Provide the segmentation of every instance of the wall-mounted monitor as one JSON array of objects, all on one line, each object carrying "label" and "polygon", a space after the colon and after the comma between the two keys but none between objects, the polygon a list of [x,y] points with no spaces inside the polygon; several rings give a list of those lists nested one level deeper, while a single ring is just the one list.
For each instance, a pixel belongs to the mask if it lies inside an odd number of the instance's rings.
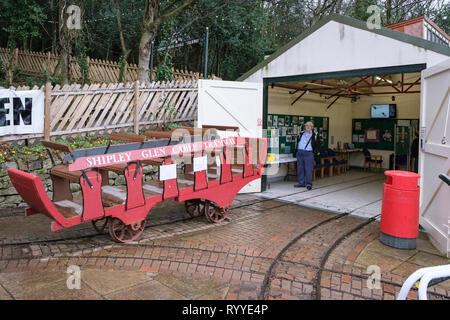
[{"label": "wall-mounted monitor", "polygon": [[396,104],[373,104],[375,105],[371,105],[371,118],[392,118],[396,117]]}]

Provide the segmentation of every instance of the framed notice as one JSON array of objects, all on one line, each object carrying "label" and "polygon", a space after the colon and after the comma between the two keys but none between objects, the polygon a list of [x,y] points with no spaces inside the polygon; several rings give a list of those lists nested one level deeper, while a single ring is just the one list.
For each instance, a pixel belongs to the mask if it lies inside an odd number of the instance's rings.
[{"label": "framed notice", "polygon": [[365,130],[365,142],[379,142],[380,140],[380,130],[378,129],[370,128]]}]

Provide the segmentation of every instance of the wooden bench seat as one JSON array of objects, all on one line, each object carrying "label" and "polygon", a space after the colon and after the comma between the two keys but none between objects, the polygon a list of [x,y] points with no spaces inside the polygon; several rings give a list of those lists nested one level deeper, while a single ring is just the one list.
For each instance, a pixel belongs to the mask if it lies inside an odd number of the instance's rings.
[{"label": "wooden bench seat", "polygon": [[71,218],[76,216],[80,216],[83,212],[82,198],[80,196],[79,198],[72,200],[63,200],[57,201],[53,203],[57,210],[66,218]]},{"label": "wooden bench seat", "polygon": [[[117,186],[104,185],[102,188],[102,201],[105,206],[112,206],[117,205],[124,204],[127,198],[127,190],[126,186]],[[163,194],[163,189],[153,183],[145,183],[143,186],[144,197],[147,198],[157,195]]]},{"label": "wooden bench seat", "polygon": [[79,183],[79,178],[80,178],[82,174],[82,171],[69,171],[68,166],[66,165],[57,165],[50,170],[50,174],[57,177],[70,180],[70,181]]}]

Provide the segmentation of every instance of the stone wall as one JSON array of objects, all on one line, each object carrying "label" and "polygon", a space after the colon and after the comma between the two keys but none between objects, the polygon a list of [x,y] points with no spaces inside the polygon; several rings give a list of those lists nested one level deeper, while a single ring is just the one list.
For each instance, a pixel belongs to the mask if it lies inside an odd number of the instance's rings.
[{"label": "stone wall", "polygon": [[[32,154],[22,158],[17,158],[16,161],[6,162],[0,164],[0,209],[7,208],[26,207],[27,205],[18,194],[11,182],[7,172],[8,168],[14,168],[37,175],[41,178],[44,186],[50,198],[52,198],[52,184],[49,173],[49,172],[52,167],[52,164],[46,152],[41,154]],[[145,166],[143,169],[145,182],[146,181],[157,179],[158,168],[154,166]],[[109,172],[109,184],[118,186],[121,185],[125,185],[125,178],[123,175],[119,175],[113,172]],[[79,184],[71,183],[71,190],[74,197],[81,195],[81,189]]]}]

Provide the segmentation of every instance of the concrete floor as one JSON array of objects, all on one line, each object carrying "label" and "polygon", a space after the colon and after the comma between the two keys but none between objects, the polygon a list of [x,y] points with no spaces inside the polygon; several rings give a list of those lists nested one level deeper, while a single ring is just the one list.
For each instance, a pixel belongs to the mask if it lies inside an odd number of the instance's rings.
[{"label": "concrete floor", "polygon": [[267,190],[259,195],[266,198],[276,198],[280,200],[297,204],[303,206],[338,213],[349,213],[354,216],[366,218],[370,218],[379,215],[381,212],[383,184],[386,180],[386,176],[382,173],[376,172],[365,172],[361,169],[354,169],[354,168],[338,176],[320,178],[313,182],[313,189],[309,191],[305,188],[293,188],[297,181],[283,181],[269,182]]}]

